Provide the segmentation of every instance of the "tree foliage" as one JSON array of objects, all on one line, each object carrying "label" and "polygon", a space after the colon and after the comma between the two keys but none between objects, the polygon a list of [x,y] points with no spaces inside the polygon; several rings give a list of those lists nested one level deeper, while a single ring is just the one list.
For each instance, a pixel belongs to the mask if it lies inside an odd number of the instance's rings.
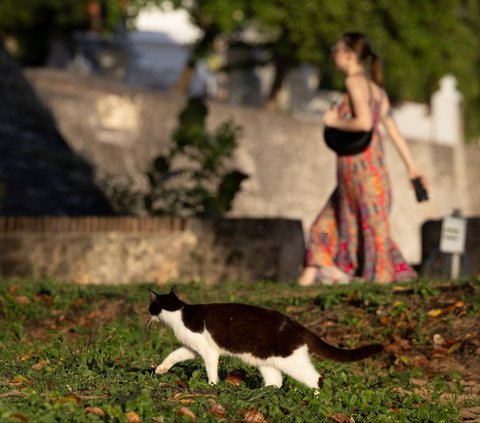
[{"label": "tree foliage", "polygon": [[[102,6],[103,30],[113,30],[123,18],[134,16],[142,8],[151,4],[162,6],[168,4],[186,9],[193,22],[203,30],[204,35],[193,48],[188,67],[191,71],[197,60],[209,53],[217,36],[232,41],[237,40],[238,32],[246,28],[255,28],[261,36],[254,46],[263,50],[268,61],[274,64],[277,73],[270,96],[274,97],[289,71],[298,63],[307,62],[319,67],[321,75],[321,87],[326,88],[340,88],[341,80],[332,67],[329,47],[345,31],[360,31],[368,34],[377,52],[385,61],[387,89],[394,100],[428,101],[442,76],[450,72],[457,77],[460,89],[465,97],[467,133],[469,137],[480,134],[480,2],[476,0],[335,0],[227,0],[97,0]],[[39,64],[45,59],[49,40],[54,37],[68,37],[75,30],[88,28],[87,4],[93,0],[21,0],[1,0],[0,5],[0,37],[14,36],[19,44],[19,56],[25,64]]]},{"label": "tree foliage", "polygon": [[50,41],[56,38],[60,38],[67,41],[71,38],[74,32],[78,30],[88,30],[90,24],[88,12],[89,4],[96,3],[100,9],[101,30],[110,31],[116,28],[121,20],[124,12],[126,3],[118,0],[100,0],[96,1],[84,0],[23,0],[19,2],[15,0],[1,0],[0,5],[0,40],[11,36],[18,45],[16,55],[22,64],[29,65],[43,65],[48,55]]},{"label": "tree foliage", "polygon": [[209,132],[206,127],[206,120],[208,113],[207,107],[201,98],[196,97],[190,99],[183,111],[179,114],[178,125],[172,135],[172,146],[166,154],[157,156],[147,173],[149,184],[149,189],[145,199],[145,209],[152,215],[199,216],[220,217],[230,210],[234,198],[240,189],[241,182],[248,176],[235,169],[229,170],[225,163],[233,154],[237,145],[237,139],[240,134],[240,128],[231,121],[223,122],[214,132]]},{"label": "tree foliage", "polygon": [[[319,67],[322,78],[321,83],[322,88],[341,88],[341,79],[333,68],[330,57],[330,47],[344,31],[361,31],[369,35],[377,52],[384,60],[386,72],[387,89],[393,100],[427,101],[438,86],[439,78],[450,72],[458,78],[460,90],[464,93],[467,122],[467,136],[480,135],[480,35],[480,4],[477,0],[401,0],[393,2],[386,0],[288,0],[238,0],[227,2],[205,0],[188,3],[187,9],[195,22],[206,22],[219,33],[235,38],[235,31],[252,26],[268,41],[256,43],[255,48],[261,47],[267,54],[268,60],[275,65],[277,73],[271,93],[272,98],[292,67],[301,62],[311,63]],[[176,7],[185,7],[183,0],[175,0]]]}]

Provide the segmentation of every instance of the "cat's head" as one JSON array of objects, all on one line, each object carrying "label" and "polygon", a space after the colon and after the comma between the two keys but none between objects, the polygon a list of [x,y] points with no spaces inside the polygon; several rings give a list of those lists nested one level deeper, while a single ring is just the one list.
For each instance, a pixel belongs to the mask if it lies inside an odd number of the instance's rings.
[{"label": "cat's head", "polygon": [[171,311],[176,311],[182,308],[185,304],[178,298],[178,289],[175,285],[168,294],[158,294],[149,288],[150,303],[149,308],[149,312],[152,316],[157,317],[161,314],[162,310]]}]

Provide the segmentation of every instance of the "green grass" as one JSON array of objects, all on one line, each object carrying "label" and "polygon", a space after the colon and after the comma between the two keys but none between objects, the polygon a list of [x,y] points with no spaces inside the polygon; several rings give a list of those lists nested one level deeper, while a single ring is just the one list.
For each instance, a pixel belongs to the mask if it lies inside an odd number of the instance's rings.
[{"label": "green grass", "polygon": [[[189,422],[188,410],[196,416],[197,422],[244,421],[247,410],[259,412],[269,422],[306,422],[341,421],[342,415],[351,417],[357,422],[455,422],[461,419],[462,408],[479,406],[478,397],[470,396],[462,383],[463,375],[453,367],[449,372],[432,373],[431,368],[419,365],[408,348],[400,352],[386,353],[381,357],[350,365],[314,360],[325,379],[325,386],[317,393],[286,377],[282,389],[262,388],[262,379],[256,370],[232,358],[221,358],[220,383],[215,386],[208,385],[205,369],[200,359],[176,365],[168,374],[157,377],[152,376],[153,367],[178,345],[171,331],[159,324],[149,331],[145,329],[148,301],[147,285],[111,286],[80,286],[48,280],[34,281],[7,280],[0,283],[0,422],[91,422],[98,421]],[[453,284],[453,298],[466,303],[437,318],[428,317],[429,310],[446,308],[440,301],[447,301],[439,283],[424,281],[405,286],[408,292],[370,284],[341,287],[317,287],[302,289],[293,285],[262,282],[252,284],[234,283],[212,286],[201,284],[180,285],[181,292],[187,302],[245,302],[277,309],[314,328],[322,335],[333,336],[329,326],[337,329],[337,345],[352,346],[375,341],[394,344],[399,337],[409,342],[412,350],[423,351],[431,347],[432,334],[442,330],[463,319],[475,319],[480,309],[479,281],[469,280],[470,291],[454,290],[464,282]],[[228,375],[241,368],[247,371],[239,386],[229,383]],[[460,354],[460,349],[448,354]]]}]

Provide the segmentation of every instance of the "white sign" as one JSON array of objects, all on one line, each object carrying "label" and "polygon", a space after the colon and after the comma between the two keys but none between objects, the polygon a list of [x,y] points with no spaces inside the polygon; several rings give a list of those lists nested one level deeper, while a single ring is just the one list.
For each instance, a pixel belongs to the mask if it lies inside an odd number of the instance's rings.
[{"label": "white sign", "polygon": [[450,216],[445,218],[442,223],[440,247],[440,252],[455,254],[463,254],[465,251],[466,229],[466,218]]}]

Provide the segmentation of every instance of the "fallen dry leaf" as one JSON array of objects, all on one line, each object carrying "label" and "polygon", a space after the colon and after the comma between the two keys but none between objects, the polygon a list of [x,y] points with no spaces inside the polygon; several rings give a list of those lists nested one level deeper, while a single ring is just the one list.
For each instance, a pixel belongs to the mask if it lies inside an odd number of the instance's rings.
[{"label": "fallen dry leaf", "polygon": [[447,346],[448,344],[446,343],[446,348],[448,348],[448,354],[451,354],[455,352],[460,349],[461,345],[462,347],[462,343],[463,342],[459,341],[453,344],[448,347]]},{"label": "fallen dry leaf", "polygon": [[[453,338],[446,340],[439,334],[433,334],[433,341],[434,346],[432,356],[440,356],[453,353],[461,347],[462,343],[462,338]],[[468,340],[468,337],[464,338]]]},{"label": "fallen dry leaf", "polygon": [[10,294],[15,295],[17,293],[18,289],[17,285],[14,284],[10,285],[7,289],[7,290]]},{"label": "fallen dry leaf", "polygon": [[194,398],[198,398],[217,397],[217,394],[211,391],[192,391],[190,392],[177,392],[172,396],[168,398],[168,400],[173,401],[175,401],[186,404],[190,404],[195,402]]},{"label": "fallen dry leaf", "polygon": [[191,418],[192,422],[196,420],[196,415],[187,407],[182,407],[178,410],[177,415],[181,416],[185,416]]},{"label": "fallen dry leaf", "polygon": [[396,334],[394,334],[393,337],[395,344],[399,346],[400,348],[404,350],[409,349],[411,348],[411,344],[409,340],[404,339],[400,336]]},{"label": "fallen dry leaf", "polygon": [[21,361],[26,361],[30,358],[31,358],[34,353],[32,352],[29,352],[25,353],[19,356],[18,359]]},{"label": "fallen dry leaf", "polygon": [[139,415],[135,412],[131,411],[127,412],[125,414],[127,418],[127,422],[130,423],[141,423],[141,419]]},{"label": "fallen dry leaf", "polygon": [[413,385],[421,386],[425,386],[427,384],[427,380],[423,379],[415,378],[411,378],[410,381]]},{"label": "fallen dry leaf", "polygon": [[380,319],[380,324],[383,326],[391,326],[392,322],[392,320],[390,316],[382,316]]},{"label": "fallen dry leaf", "polygon": [[32,369],[39,370],[43,368],[50,363],[49,362],[48,360],[41,360],[36,363],[37,364],[32,365]]},{"label": "fallen dry leaf", "polygon": [[430,317],[437,317],[443,314],[443,309],[432,309],[426,314]]},{"label": "fallen dry leaf", "polygon": [[412,365],[411,359],[409,356],[405,355],[399,355],[401,356],[397,356],[396,364],[402,363],[406,365]]},{"label": "fallen dry leaf", "polygon": [[15,413],[9,416],[26,423],[30,421],[28,417],[22,414],[18,413]]},{"label": "fallen dry leaf", "polygon": [[79,298],[77,299],[72,303],[72,307],[76,307],[77,308],[81,306],[84,303],[84,299],[83,298]]},{"label": "fallen dry leaf", "polygon": [[259,411],[255,409],[250,409],[246,410],[243,417],[245,422],[252,423],[264,423],[265,419],[262,413]]},{"label": "fallen dry leaf", "polygon": [[70,393],[61,398],[57,401],[60,403],[73,402],[77,404],[81,403],[82,401],[80,397],[73,393]]},{"label": "fallen dry leaf", "polygon": [[441,358],[448,354],[448,350],[446,348],[440,347],[434,347],[432,350],[431,354],[432,358]]},{"label": "fallen dry leaf", "polygon": [[179,402],[183,404],[191,404],[195,402],[188,394],[180,393],[182,392],[177,392],[172,396],[168,398],[168,400],[173,401]]},{"label": "fallen dry leaf", "polygon": [[475,422],[480,420],[480,406],[475,406],[473,407],[468,407],[461,410],[461,415],[462,421],[468,421]]},{"label": "fallen dry leaf", "polygon": [[28,297],[20,295],[15,297],[16,302],[18,302],[20,304],[25,305],[30,304],[30,299]]},{"label": "fallen dry leaf", "polygon": [[228,374],[225,380],[226,383],[236,386],[240,386],[245,379],[246,374],[245,370],[241,369],[236,369]]},{"label": "fallen dry leaf", "polygon": [[402,338],[398,335],[394,334],[392,338],[391,342],[385,345],[385,349],[388,353],[389,352],[398,357],[402,352],[410,349],[411,345],[409,341]]},{"label": "fallen dry leaf", "polygon": [[211,405],[209,410],[210,414],[211,414],[218,418],[224,418],[226,412],[224,407],[216,402],[215,400],[210,400],[210,403]]},{"label": "fallen dry leaf", "polygon": [[108,395],[107,394],[101,395],[85,395],[81,394],[77,396],[82,400],[102,399],[108,399]]},{"label": "fallen dry leaf", "polygon": [[[458,338],[451,338],[453,339],[448,339],[444,341],[443,345],[445,348],[449,348],[462,342],[462,339]],[[466,336],[465,339],[468,339]]]},{"label": "fallen dry leaf", "polygon": [[433,309],[426,313],[430,317],[437,317],[451,312],[456,309],[465,307],[465,303],[461,300],[457,300],[452,304],[451,305],[444,308]]},{"label": "fallen dry leaf", "polygon": [[8,392],[2,393],[0,394],[0,398],[6,398],[16,396],[22,396],[26,395],[23,391],[19,390],[13,390]]},{"label": "fallen dry leaf", "polygon": [[28,379],[22,375],[16,375],[10,380],[6,382],[8,385],[17,387],[20,389],[21,389],[28,383]]},{"label": "fallen dry leaf", "polygon": [[391,353],[396,356],[399,355],[402,351],[402,349],[398,346],[392,343],[388,344],[386,344],[384,348],[385,348],[385,351]]},{"label": "fallen dry leaf", "polygon": [[401,292],[410,290],[412,288],[408,288],[400,285],[397,285],[392,288],[392,290],[395,292]]},{"label": "fallen dry leaf", "polygon": [[300,313],[304,311],[305,309],[305,307],[303,306],[297,306],[291,305],[286,308],[287,313],[290,314]]},{"label": "fallen dry leaf", "polygon": [[465,304],[462,300],[458,300],[452,305],[456,308],[461,308],[465,306]]},{"label": "fallen dry leaf", "polygon": [[181,388],[186,389],[188,386],[189,385],[185,382],[181,380],[177,380],[176,382],[177,386],[179,386]]},{"label": "fallen dry leaf", "polygon": [[334,415],[330,416],[330,419],[338,423],[355,423],[355,419],[354,421],[353,417],[340,413],[337,413]]},{"label": "fallen dry leaf", "polygon": [[424,355],[420,354],[414,354],[416,355],[409,356],[409,364],[416,367],[425,367],[429,365],[430,363],[429,361]]},{"label": "fallen dry leaf", "polygon": [[96,415],[100,417],[105,417],[106,415],[106,413],[99,407],[86,407],[84,410],[84,414],[92,414]]},{"label": "fallen dry leaf", "polygon": [[43,302],[46,305],[51,305],[53,301],[53,297],[51,295],[45,294],[38,294],[33,298],[37,301]]}]

